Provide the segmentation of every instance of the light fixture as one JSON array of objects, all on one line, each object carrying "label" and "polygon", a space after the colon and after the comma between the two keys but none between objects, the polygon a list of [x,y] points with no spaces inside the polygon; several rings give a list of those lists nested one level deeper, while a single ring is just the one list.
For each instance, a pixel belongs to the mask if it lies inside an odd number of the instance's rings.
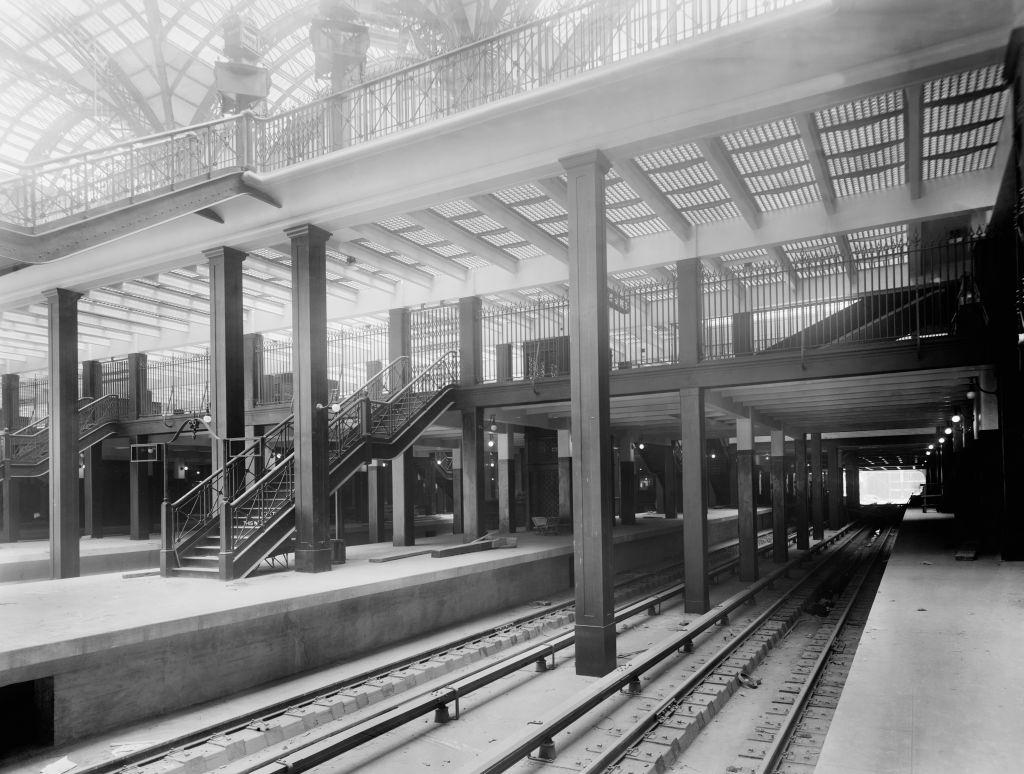
[{"label": "light fixture", "polygon": [[947,435],[951,435],[953,431],[951,427],[947,426],[944,430],[944,434]]},{"label": "light fixture", "polygon": [[938,440],[939,444],[943,444],[946,442],[946,438],[944,437],[940,437]]},{"label": "light fixture", "polygon": [[929,450],[927,451],[926,452],[926,456],[929,456],[933,453]]},{"label": "light fixture", "polygon": [[637,448],[642,452],[645,448],[645,444],[643,440],[644,439],[640,439],[637,444]]},{"label": "light fixture", "polygon": [[962,421],[962,415],[959,413],[954,413],[951,418],[951,420],[954,424],[959,423]]},{"label": "light fixture", "polygon": [[487,442],[487,446],[490,448],[493,448],[495,444],[495,440],[492,433]]},{"label": "light fixture", "polygon": [[439,458],[437,460],[436,458],[436,463],[439,467],[440,466],[443,464],[441,459]]},{"label": "light fixture", "polygon": [[928,446],[928,450],[933,450],[935,447],[935,445],[933,444],[929,444]]},{"label": "light fixture", "polygon": [[992,395],[996,395],[998,391],[996,390],[987,390],[981,387],[977,377],[972,376],[969,380],[969,387],[965,394],[967,399],[973,401],[979,392],[985,394]]},{"label": "light fixture", "polygon": [[208,425],[212,423],[212,415],[208,409],[202,416],[202,420],[204,424]]},{"label": "light fixture", "polygon": [[715,452],[711,452],[710,457],[712,459],[716,459],[717,457],[716,453]]},{"label": "light fixture", "polygon": [[336,413],[340,412],[341,408],[341,403],[336,401],[326,405],[317,402],[315,408],[318,410],[327,410],[332,413]]},{"label": "light fixture", "polygon": [[490,417],[489,428],[490,432],[497,432],[498,428],[494,415],[492,415],[491,419]]}]

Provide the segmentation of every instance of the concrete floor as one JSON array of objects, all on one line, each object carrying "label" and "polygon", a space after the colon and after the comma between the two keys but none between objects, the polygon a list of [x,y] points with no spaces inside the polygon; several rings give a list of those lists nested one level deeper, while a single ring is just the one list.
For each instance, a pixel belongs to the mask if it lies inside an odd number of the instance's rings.
[{"label": "concrete floor", "polygon": [[[159,567],[160,537],[156,536],[145,540],[132,540],[126,535],[114,535],[97,539],[87,536],[81,537],[79,545],[82,575],[89,575]],[[0,543],[0,583],[7,582],[50,579],[50,560],[49,540],[23,540],[12,543]]]},{"label": "concrete floor", "polygon": [[1024,563],[1003,563],[997,557],[983,556],[976,561],[955,561],[950,515],[908,511],[873,606],[817,768],[819,774],[997,774],[1024,770],[1024,670],[1020,655],[1024,634]]}]

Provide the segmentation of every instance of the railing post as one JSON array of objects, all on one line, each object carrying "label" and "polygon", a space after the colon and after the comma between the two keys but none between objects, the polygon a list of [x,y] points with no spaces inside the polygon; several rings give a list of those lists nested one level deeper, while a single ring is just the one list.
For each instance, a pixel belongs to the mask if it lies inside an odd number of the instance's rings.
[{"label": "railing post", "polygon": [[128,355],[129,405],[129,418],[137,419],[143,416],[143,408],[147,387],[146,371],[147,367],[147,355],[143,353],[133,353]]},{"label": "railing post", "polygon": [[171,570],[177,567],[177,560],[173,545],[174,541],[174,526],[172,522],[172,510],[165,493],[161,506],[161,534],[160,571],[162,576],[167,577],[171,575]]},{"label": "railing post", "polygon": [[233,509],[230,501],[225,498],[220,509],[220,549],[218,557],[219,579],[225,581],[234,579],[233,552],[234,537],[233,530]]}]

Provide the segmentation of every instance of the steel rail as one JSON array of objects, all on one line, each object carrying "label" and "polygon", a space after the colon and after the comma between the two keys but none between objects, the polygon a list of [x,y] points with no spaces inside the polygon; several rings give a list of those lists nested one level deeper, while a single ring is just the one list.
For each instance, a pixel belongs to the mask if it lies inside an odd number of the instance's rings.
[{"label": "steel rail", "polygon": [[[472,771],[482,774],[492,774],[506,770],[527,756],[555,734],[563,730],[631,682],[680,650],[692,648],[694,639],[720,621],[727,620],[730,613],[746,603],[807,558],[842,539],[845,547],[863,528],[851,533],[854,525],[848,525],[835,534],[811,547],[807,554],[798,557],[714,607],[691,624],[687,631],[667,639],[641,656],[637,661],[619,668],[594,683],[567,702],[553,710],[535,723],[536,730],[532,730],[521,736],[504,750],[483,763],[474,763]],[[790,593],[805,582],[806,578],[800,581]],[[775,604],[782,604],[785,598]]]},{"label": "steel rail", "polygon": [[753,767],[755,774],[766,774],[775,769],[788,745],[805,707],[819,680],[832,651],[836,640],[844,628],[854,606],[858,601],[868,577],[895,537],[897,530],[889,526],[887,533],[875,546],[871,556],[861,568],[863,571],[852,589],[848,586],[846,590],[851,592],[827,641],[796,698],[793,706],[773,740],[767,745],[765,757]]}]

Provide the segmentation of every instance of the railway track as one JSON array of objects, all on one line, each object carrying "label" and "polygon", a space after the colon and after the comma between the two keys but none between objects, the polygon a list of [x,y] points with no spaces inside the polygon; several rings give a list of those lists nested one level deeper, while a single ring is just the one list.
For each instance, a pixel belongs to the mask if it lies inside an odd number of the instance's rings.
[{"label": "railway track", "polygon": [[[341,732],[344,738],[327,745],[348,749],[432,711],[440,722],[459,715],[460,699],[505,674],[532,665],[540,672],[554,666],[555,654],[573,644],[572,631],[545,637],[553,630],[566,628],[574,621],[572,599],[542,606],[537,612],[461,637],[379,668],[289,698],[111,760],[76,770],[80,774],[171,774],[178,771],[192,774],[217,769],[302,735],[308,765],[289,762],[283,770],[300,771],[316,764],[311,737],[321,736],[314,731],[359,713],[360,721],[345,725]],[[654,611],[664,602],[682,594],[682,564],[665,565],[647,573],[627,573],[616,586],[616,602],[641,599],[619,607],[617,621]],[[415,688],[461,670],[467,672],[440,691]],[[708,573],[714,578],[734,571],[738,561],[734,555],[717,562]],[[509,658],[475,669],[472,664],[508,650],[515,651]],[[771,530],[759,533],[759,552],[764,553],[771,549]],[[734,541],[719,548],[714,557],[734,554]],[[237,771],[265,771],[261,766],[234,766]]]}]

